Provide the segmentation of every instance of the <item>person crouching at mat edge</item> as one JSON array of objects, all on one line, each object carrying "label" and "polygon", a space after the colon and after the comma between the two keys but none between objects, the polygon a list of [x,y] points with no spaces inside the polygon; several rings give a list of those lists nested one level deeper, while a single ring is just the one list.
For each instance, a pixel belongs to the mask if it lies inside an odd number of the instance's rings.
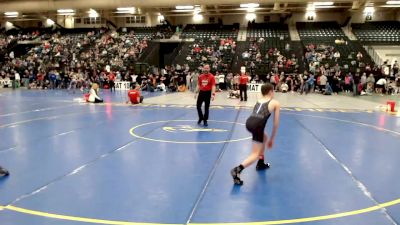
[{"label": "person crouching at mat edge", "polygon": [[[246,168],[258,160],[256,168],[258,170],[262,170],[270,168],[270,164],[264,162],[264,156],[265,146],[266,144],[269,150],[273,147],[274,141],[277,131],[279,125],[280,107],[279,102],[273,99],[274,93],[274,86],[269,83],[262,85],[261,90],[262,98],[259,99],[255,105],[252,113],[246,122],[246,127],[249,132],[252,133],[252,137],[253,143],[252,148],[252,152],[240,165],[236,167],[231,170],[231,174],[233,178],[234,184],[241,185],[244,183],[240,178],[240,173]],[[272,113],[274,114],[273,127],[271,136],[269,140],[267,135],[264,131],[267,122]]]},{"label": "person crouching at mat edge", "polygon": [[[197,101],[197,108],[199,120],[198,118],[198,123],[199,125],[202,121],[204,122],[204,126],[208,126],[207,119],[208,121],[209,114],[210,100],[214,100],[215,96],[216,86],[215,87],[216,84],[214,75],[210,73],[210,67],[207,63],[203,67],[203,72],[198,78],[198,83],[196,91],[197,94],[198,92]],[[204,101],[205,105],[205,111],[203,115],[202,109],[202,105]]]},{"label": "person crouching at mat edge", "polygon": [[95,103],[101,103],[103,102],[103,98],[102,100],[98,95],[99,89],[99,87],[97,83],[93,83],[89,93],[90,93],[88,100],[88,102]]},{"label": "person crouching at mat edge", "polygon": [[9,174],[9,172],[4,168],[0,166],[0,177],[8,176]]},{"label": "person crouching at mat edge", "polygon": [[136,85],[135,89],[132,89],[128,91],[128,95],[129,101],[128,99],[127,103],[131,102],[129,103],[133,104],[138,104],[143,102],[144,97],[142,96],[141,95],[140,90],[140,86],[138,85]]}]

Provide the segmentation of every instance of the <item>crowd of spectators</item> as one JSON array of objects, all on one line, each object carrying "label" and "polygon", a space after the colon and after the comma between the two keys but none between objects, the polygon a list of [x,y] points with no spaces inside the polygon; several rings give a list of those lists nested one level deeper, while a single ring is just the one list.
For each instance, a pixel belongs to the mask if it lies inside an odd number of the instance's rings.
[{"label": "crowd of spectators", "polygon": [[13,86],[17,87],[21,85],[31,88],[78,88],[87,86],[91,82],[97,82],[103,85],[103,83],[107,85],[110,74],[115,74],[118,79],[122,76],[129,76],[130,68],[139,58],[143,52],[148,46],[148,41],[146,37],[142,38],[138,38],[133,31],[126,33],[111,32],[105,29],[83,33],[69,34],[64,34],[56,33],[29,50],[26,54],[16,57],[13,51],[7,54],[0,66],[0,76],[1,86]]},{"label": "crowd of spectators", "polygon": [[346,93],[353,93],[353,95],[363,95],[376,93],[381,94],[385,93],[390,94],[396,94],[400,93],[399,89],[400,85],[399,74],[399,65],[397,61],[393,62],[392,66],[387,60],[383,65],[371,65],[365,62],[363,54],[360,52],[351,52],[347,55],[343,57],[339,50],[329,45],[320,44],[320,45],[310,44],[306,46],[305,59],[308,64],[309,72],[315,76],[315,84],[320,87],[319,89],[324,90],[327,84],[334,94],[342,91]]},{"label": "crowd of spectators", "polygon": [[189,46],[190,49],[188,53],[185,57],[185,62],[192,67],[196,68],[200,65],[205,63],[210,64],[212,68],[216,71],[221,71],[225,72],[229,69],[232,62],[236,47],[236,42],[231,38],[221,39],[214,37],[209,40],[196,40],[193,44]]},{"label": "crowd of spectators", "polygon": [[267,68],[265,71],[272,71],[276,73],[286,73],[284,74],[292,73],[298,70],[298,60],[295,54],[290,54],[290,46],[287,42],[283,50],[276,47],[271,46],[267,46],[264,38],[260,38],[257,40],[251,40],[247,49],[241,55],[244,65],[253,77],[260,71],[256,68],[263,66]]},{"label": "crowd of spectators", "polygon": [[[268,46],[263,38],[248,41],[248,48],[241,53],[236,54],[236,42],[231,38],[219,38],[214,36],[210,39],[195,40],[191,45],[183,63],[179,63],[160,69],[152,67],[147,71],[136,71],[131,67],[140,57],[148,46],[148,37],[136,35],[134,31],[126,32],[117,32],[104,29],[89,32],[70,34],[55,33],[47,37],[38,33],[34,33],[23,35],[17,35],[17,40],[32,40],[36,39],[45,40],[20,57],[16,57],[11,51],[0,65],[0,86],[6,86],[51,89],[62,88],[73,89],[90,87],[90,83],[97,82],[101,88],[109,88],[111,81],[128,81],[132,85],[139,84],[142,90],[151,91],[195,91],[202,64],[209,64],[212,71],[216,76],[218,90],[230,90],[237,89],[239,74],[234,74],[230,68],[235,61],[234,55],[240,57],[251,78],[251,82],[256,83],[268,82],[272,83],[277,91],[307,93],[315,91],[320,93],[329,94],[341,92],[359,94],[385,93],[392,94],[400,93],[399,65],[397,61],[392,64],[386,62],[381,66],[365,64],[361,52],[349,54],[346,58],[350,65],[344,64],[339,50],[330,45],[318,44],[308,44],[305,48],[304,60],[299,61],[295,54],[290,53],[290,47],[289,42],[285,42],[284,49]],[[261,64],[268,65],[269,74],[259,74],[256,69]],[[0,41],[0,46],[4,46],[16,37],[3,37]],[[298,71],[299,63],[307,63],[307,69],[303,74]],[[161,33],[157,32],[157,36],[163,37]]]}]

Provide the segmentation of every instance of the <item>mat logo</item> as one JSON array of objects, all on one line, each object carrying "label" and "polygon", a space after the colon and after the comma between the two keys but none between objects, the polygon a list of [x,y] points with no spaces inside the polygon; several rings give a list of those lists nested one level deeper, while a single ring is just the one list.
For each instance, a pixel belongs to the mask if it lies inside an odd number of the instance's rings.
[{"label": "mat logo", "polygon": [[184,132],[226,132],[229,130],[210,128],[199,128],[193,127],[189,125],[180,125],[178,126],[166,126],[162,128],[164,131],[169,132],[175,133]]}]

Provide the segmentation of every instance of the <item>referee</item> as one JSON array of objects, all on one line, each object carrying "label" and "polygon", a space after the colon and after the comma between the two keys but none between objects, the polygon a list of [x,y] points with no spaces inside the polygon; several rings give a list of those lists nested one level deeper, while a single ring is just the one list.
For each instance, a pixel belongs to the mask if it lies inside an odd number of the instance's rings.
[{"label": "referee", "polygon": [[239,79],[239,83],[240,97],[240,101],[247,101],[247,84],[249,79],[246,73],[242,71],[242,73]]},{"label": "referee", "polygon": [[9,172],[5,169],[0,166],[0,177],[7,176],[9,175]]},{"label": "referee", "polygon": [[[204,122],[204,126],[208,126],[207,119],[208,121],[209,112],[210,100],[214,100],[216,87],[215,86],[215,77],[210,72],[210,66],[207,64],[203,66],[203,72],[198,78],[198,83],[196,93],[198,93],[197,102],[197,108],[199,120],[198,119],[198,123],[199,125],[202,121]],[[205,104],[205,112],[203,116],[202,107],[203,101]]]}]

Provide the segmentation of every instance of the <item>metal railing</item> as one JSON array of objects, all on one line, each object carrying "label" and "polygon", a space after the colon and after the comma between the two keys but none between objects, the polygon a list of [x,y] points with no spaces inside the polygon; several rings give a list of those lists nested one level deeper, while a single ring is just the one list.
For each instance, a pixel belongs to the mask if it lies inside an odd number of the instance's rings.
[{"label": "metal railing", "polygon": [[363,46],[364,48],[371,57],[371,59],[376,63],[374,64],[381,65],[382,65],[384,61],[378,54],[374,48],[370,46]]}]

